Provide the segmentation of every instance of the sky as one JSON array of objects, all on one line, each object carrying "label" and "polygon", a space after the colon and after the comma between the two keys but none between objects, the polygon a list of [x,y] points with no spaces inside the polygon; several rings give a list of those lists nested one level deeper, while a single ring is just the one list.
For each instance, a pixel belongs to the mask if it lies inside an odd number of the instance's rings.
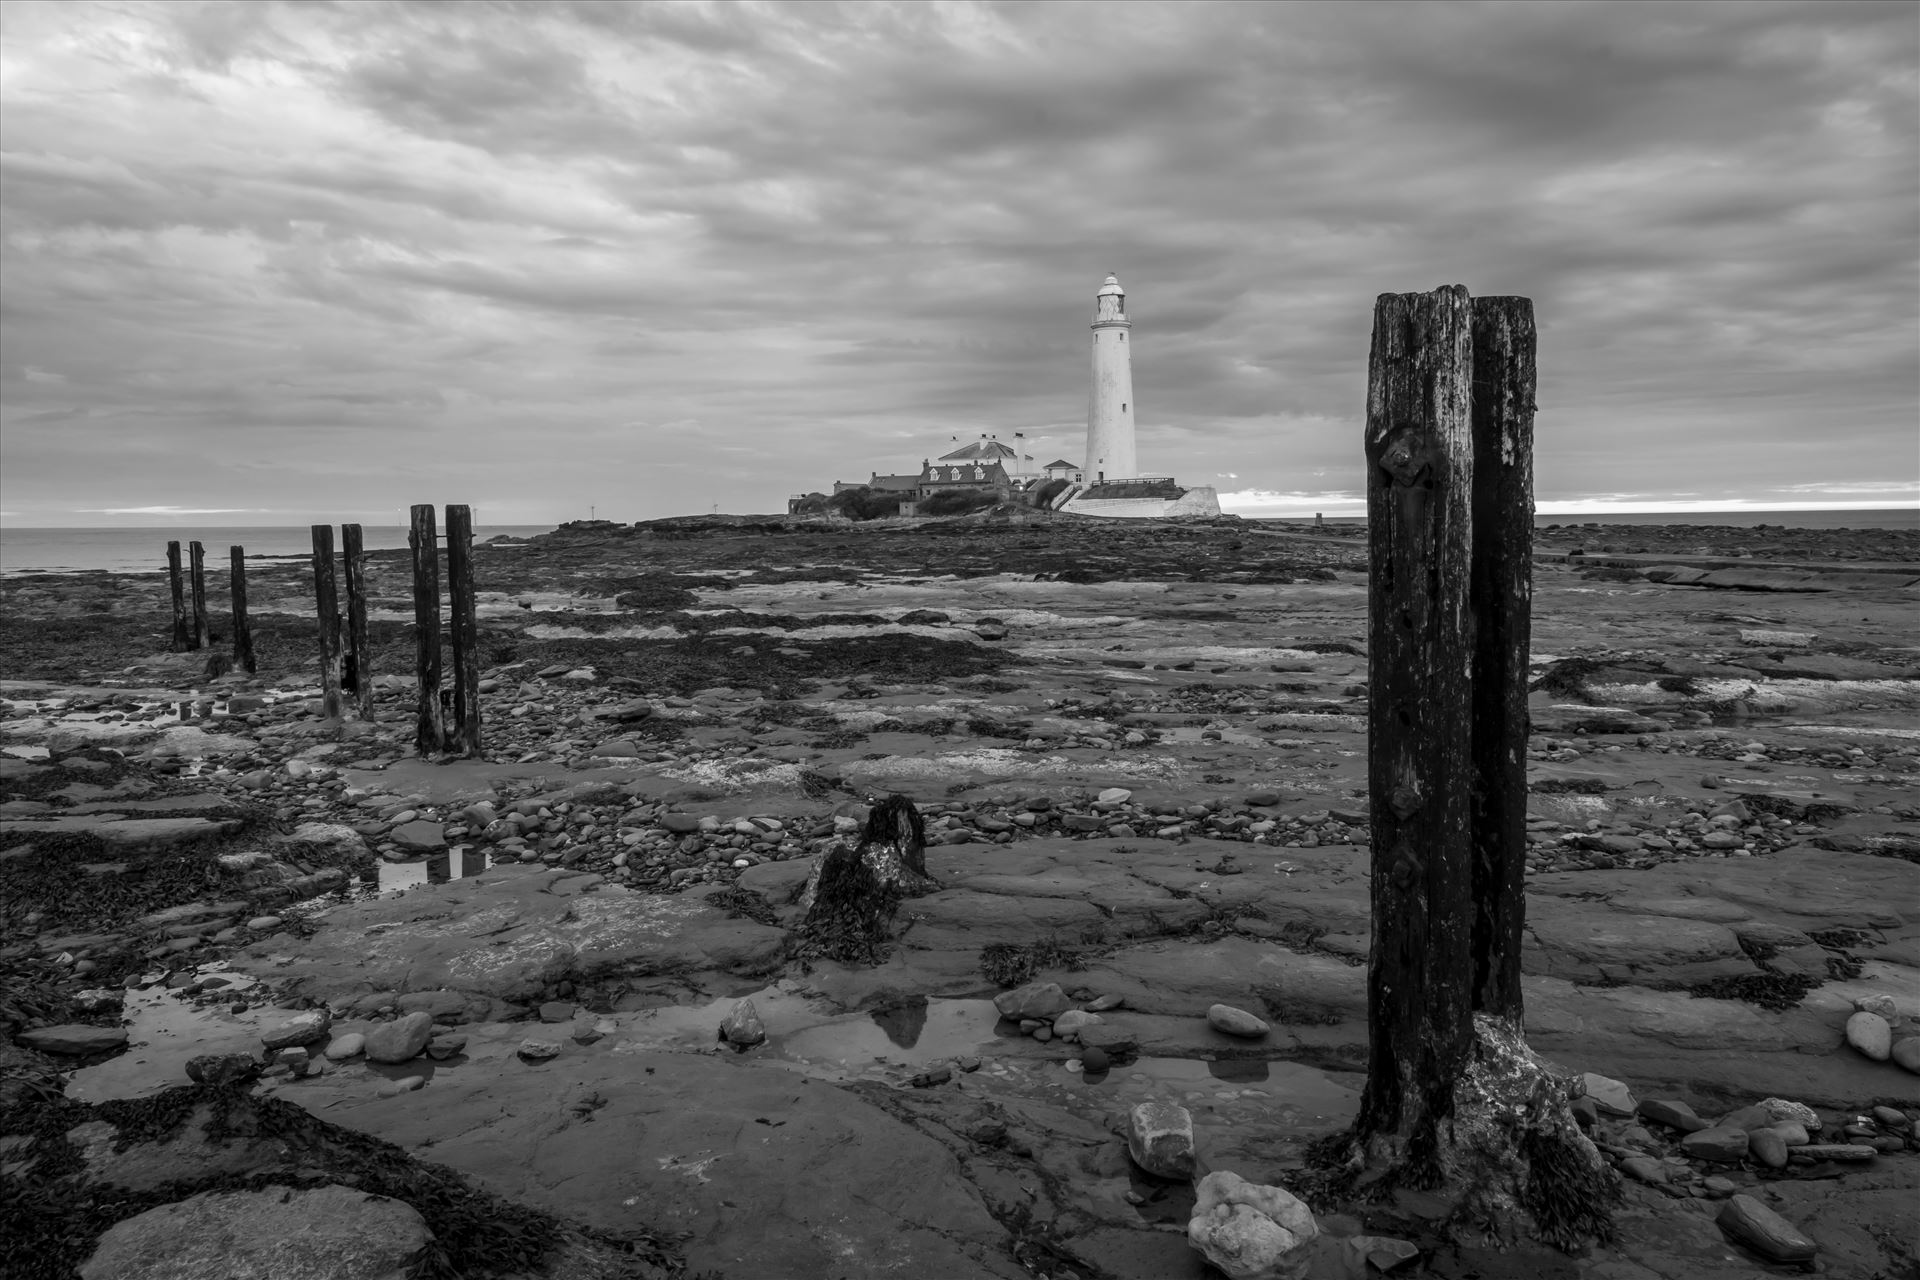
[{"label": "sky", "polygon": [[1083,452],[1094,291],[1114,271],[1127,289],[1141,470],[1219,489],[1225,509],[1249,515],[1363,510],[1362,424],[1373,299],[1448,284],[1533,298],[1540,329],[1535,489],[1543,510],[1911,505],[1920,500],[1920,9],[1909,3],[1247,3],[199,4],[0,4],[0,522],[11,525],[396,523],[407,504],[469,502],[480,525],[784,510],[788,495],[918,466],[966,439],[1024,431],[1046,461]]}]

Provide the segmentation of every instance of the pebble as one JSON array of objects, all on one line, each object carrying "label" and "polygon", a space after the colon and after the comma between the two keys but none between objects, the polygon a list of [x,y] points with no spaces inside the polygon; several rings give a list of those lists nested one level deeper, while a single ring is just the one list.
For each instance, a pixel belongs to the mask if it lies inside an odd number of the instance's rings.
[{"label": "pebble", "polygon": [[1920,1074],[1920,1036],[1910,1036],[1895,1043],[1892,1047],[1890,1057],[1895,1063],[1911,1073]]},{"label": "pebble", "polygon": [[1749,1153],[1757,1163],[1769,1168],[1783,1168],[1788,1162],[1789,1146],[1777,1129],[1759,1129],[1747,1134],[1748,1148]]},{"label": "pebble", "polygon": [[561,1047],[558,1043],[528,1038],[522,1041],[517,1050],[517,1054],[523,1061],[532,1062],[547,1061],[559,1055]]},{"label": "pebble", "polygon": [[447,1060],[463,1052],[468,1042],[468,1037],[464,1035],[455,1034],[437,1036],[429,1042],[427,1052],[429,1057],[438,1061]]},{"label": "pebble", "polygon": [[1892,1041],[1891,1027],[1885,1018],[1874,1012],[1860,1011],[1853,1014],[1846,1023],[1845,1034],[1847,1042],[1860,1053],[1874,1061],[1886,1061],[1891,1057]]},{"label": "pebble", "polygon": [[1897,1006],[1892,997],[1882,994],[1857,997],[1854,1001],[1855,1010],[1876,1014],[1890,1022],[1898,1016]]},{"label": "pebble", "polygon": [[1709,1128],[1709,1122],[1698,1116],[1689,1105],[1682,1101],[1650,1099],[1640,1101],[1636,1113],[1641,1117],[1687,1133],[1697,1132]]},{"label": "pebble", "polygon": [[410,1061],[425,1049],[433,1033],[432,1013],[420,1010],[406,1014],[395,1020],[375,1027],[365,1035],[364,1052],[370,1061],[395,1064]]},{"label": "pebble", "polygon": [[1271,1029],[1267,1023],[1249,1012],[1224,1004],[1214,1004],[1208,1008],[1206,1016],[1210,1026],[1222,1033],[1242,1038],[1255,1039],[1266,1036]]},{"label": "pebble", "polygon": [[262,1034],[261,1039],[264,1048],[270,1051],[290,1046],[308,1044],[325,1036],[331,1024],[331,1012],[323,1007],[299,1014],[276,1025]]},{"label": "pebble", "polygon": [[752,999],[744,999],[735,1005],[719,1029],[719,1038],[734,1046],[747,1047],[763,1043],[767,1038],[767,1033]]},{"label": "pebble", "polygon": [[1098,1073],[1107,1071],[1111,1064],[1109,1056],[1105,1051],[1097,1047],[1088,1047],[1082,1051],[1080,1062],[1085,1073]]},{"label": "pebble", "polygon": [[1792,1224],[1751,1196],[1740,1194],[1730,1198],[1716,1217],[1716,1223],[1728,1239],[1751,1248],[1769,1260],[1778,1263],[1810,1262],[1818,1252],[1818,1246],[1798,1231]]}]

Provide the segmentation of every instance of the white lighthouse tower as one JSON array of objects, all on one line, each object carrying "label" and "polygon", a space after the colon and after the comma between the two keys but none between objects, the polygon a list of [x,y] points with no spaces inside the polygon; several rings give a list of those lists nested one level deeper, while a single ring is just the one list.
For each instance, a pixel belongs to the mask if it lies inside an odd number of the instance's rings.
[{"label": "white lighthouse tower", "polygon": [[1096,295],[1096,314],[1093,322],[1092,379],[1086,443],[1085,475],[1087,484],[1138,477],[1135,447],[1134,410],[1128,334],[1131,326],[1124,313],[1124,292],[1115,275],[1109,275]]}]

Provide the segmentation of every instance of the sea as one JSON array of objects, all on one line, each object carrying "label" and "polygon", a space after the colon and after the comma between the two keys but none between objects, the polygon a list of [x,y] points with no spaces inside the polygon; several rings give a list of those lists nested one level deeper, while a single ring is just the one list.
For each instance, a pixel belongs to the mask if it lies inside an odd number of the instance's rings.
[{"label": "sea", "polygon": [[[75,572],[91,570],[165,572],[168,541],[180,541],[184,565],[190,541],[202,542],[210,572],[227,564],[232,545],[243,546],[246,556],[305,557],[312,555],[311,526],[208,527],[28,528],[0,525],[0,576],[39,572]],[[366,550],[402,549],[409,545],[409,527],[363,525],[363,543]],[[524,538],[553,530],[553,525],[475,526],[476,543],[503,534]]]},{"label": "sea", "polygon": [[[1749,528],[1764,526],[1810,529],[1873,529],[1920,531],[1920,506],[1887,508],[1797,509],[1721,511],[1601,512],[1537,513],[1535,527],[1563,526],[1639,525],[1710,526]],[[1364,524],[1365,515],[1326,515],[1327,524]],[[1259,516],[1262,520],[1311,521],[1312,513],[1281,516]]]}]

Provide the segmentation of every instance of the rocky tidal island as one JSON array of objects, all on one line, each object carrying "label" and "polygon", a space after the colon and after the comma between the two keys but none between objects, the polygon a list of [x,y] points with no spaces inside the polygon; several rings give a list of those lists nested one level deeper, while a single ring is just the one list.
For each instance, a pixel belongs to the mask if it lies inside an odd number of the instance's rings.
[{"label": "rocky tidal island", "polygon": [[321,715],[312,572],[303,560],[248,564],[254,671],[220,669],[231,622],[214,599],[212,648],[172,653],[166,581],[151,575],[18,575],[0,583],[0,1033],[0,1227],[24,1276],[195,1275],[221,1265],[284,1276],[1045,1276],[1086,1280],[1285,1276],[1745,1277],[1810,1269],[1845,1280],[1913,1274],[1920,1163],[1920,651],[1913,642],[1920,539],[1901,531],[1565,526],[1539,530],[1534,567],[1523,977],[1526,1044],[1566,1086],[1613,1198],[1608,1237],[1566,1246],[1489,1231],[1453,1193],[1343,1179],[1324,1142],[1353,1122],[1367,1073],[1370,834],[1366,544],[1353,530],[1225,519],[1145,527],[1035,511],[863,526],[778,516],[590,523],[474,548],[482,751],[465,759],[417,754],[412,580],[406,552],[366,554],[368,718]]}]

